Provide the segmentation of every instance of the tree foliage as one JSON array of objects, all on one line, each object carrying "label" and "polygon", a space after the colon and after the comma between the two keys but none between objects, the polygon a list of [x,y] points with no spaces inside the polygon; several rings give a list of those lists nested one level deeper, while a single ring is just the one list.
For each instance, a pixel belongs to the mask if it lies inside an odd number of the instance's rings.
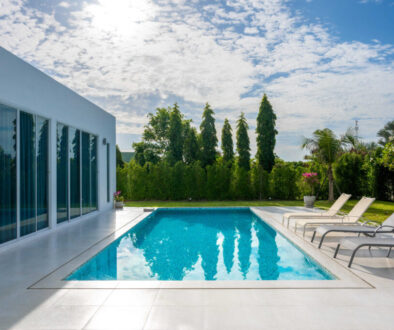
[{"label": "tree foliage", "polygon": [[384,146],[389,142],[394,140],[394,120],[392,120],[385,125],[383,129],[379,130],[380,131],[376,134],[381,138],[379,141],[379,145],[380,143],[383,147]]},{"label": "tree foliage", "polygon": [[327,128],[322,130],[316,130],[313,134],[313,138],[304,138],[303,142],[302,147],[308,149],[311,153],[313,158],[317,161],[327,166],[327,172],[329,184],[329,200],[332,201],[334,200],[334,187],[333,164],[338,158],[342,150],[342,141],[336,137],[333,131]]},{"label": "tree foliage", "polygon": [[236,142],[237,146],[238,160],[238,166],[248,171],[250,168],[250,142],[248,134],[248,125],[243,112],[241,114],[237,122]]},{"label": "tree foliage", "polygon": [[230,122],[225,120],[222,132],[222,158],[216,150],[217,143],[214,114],[210,106],[206,105],[201,126],[201,135],[192,125],[191,120],[184,119],[176,103],[172,108],[158,108],[155,114],[149,114],[149,121],[145,128],[142,141],[133,144],[135,153],[134,159],[120,167],[118,147],[117,157],[117,187],[122,193],[126,200],[183,200],[270,199],[301,199],[305,193],[302,177],[303,172],[317,172],[321,183],[318,193],[320,198],[334,198],[333,183],[335,179],[341,191],[349,193],[356,197],[363,195],[373,196],[385,200],[394,200],[393,146],[391,142],[386,143],[384,148],[364,143],[349,130],[340,140],[330,129],[316,130],[311,138],[304,140],[303,147],[312,152],[305,162],[286,162],[276,157],[271,172],[263,168],[261,159],[250,159],[250,143],[248,135],[248,126],[243,113],[237,122],[236,140],[237,161],[233,163],[234,154]]},{"label": "tree foliage", "polygon": [[143,140],[145,143],[154,145],[150,148],[156,151],[158,157],[162,157],[168,148],[169,140],[169,136],[170,118],[171,108],[157,108],[155,114],[149,113],[148,115],[149,121],[144,130],[143,135]]},{"label": "tree foliage", "polygon": [[275,127],[276,125],[276,116],[268,99],[265,93],[261,102],[257,119],[257,123],[256,132],[257,136],[256,140],[257,144],[257,152],[256,156],[258,163],[262,166],[265,171],[270,172],[274,166],[275,160],[274,147],[275,149],[277,131]]},{"label": "tree foliage", "polygon": [[184,160],[186,164],[190,164],[199,159],[199,146],[198,141],[197,132],[195,128],[190,126],[190,121],[187,121],[184,126],[184,137],[183,152]]},{"label": "tree foliage", "polygon": [[170,118],[168,130],[168,158],[171,164],[178,162],[183,160],[183,130],[182,115],[176,102],[170,113]]},{"label": "tree foliage", "polygon": [[234,148],[232,134],[232,129],[230,124],[227,118],[226,117],[222,130],[221,142],[221,146],[223,153],[223,160],[226,162],[233,161],[234,157]]},{"label": "tree foliage", "polygon": [[340,190],[351,194],[354,198],[358,198],[368,193],[367,188],[364,184],[368,169],[364,165],[365,161],[364,158],[366,157],[361,154],[353,152],[349,152],[341,155],[336,162],[334,169],[335,178]]},{"label": "tree foliage", "polygon": [[380,164],[392,171],[394,171],[394,142],[388,142],[384,147],[382,151],[380,162]]},{"label": "tree foliage", "polygon": [[206,103],[203,113],[202,117],[202,121],[200,126],[201,144],[201,159],[203,166],[211,165],[215,162],[216,156],[216,149],[218,141],[216,134],[215,121],[214,117],[214,113],[209,104]]},{"label": "tree foliage", "polygon": [[285,199],[295,199],[298,195],[297,185],[297,181],[299,178],[296,171],[291,163],[286,163],[280,160],[273,169],[271,173],[269,183],[272,197],[278,199],[282,198]]}]

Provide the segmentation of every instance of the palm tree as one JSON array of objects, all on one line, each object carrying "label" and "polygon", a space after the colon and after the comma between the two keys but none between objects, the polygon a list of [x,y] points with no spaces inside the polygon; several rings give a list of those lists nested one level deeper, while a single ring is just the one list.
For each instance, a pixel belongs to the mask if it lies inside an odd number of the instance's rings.
[{"label": "palm tree", "polygon": [[379,144],[381,144],[383,146],[387,143],[391,141],[394,137],[394,120],[389,122],[384,126],[384,128],[380,130],[377,134],[381,139],[379,140]]},{"label": "palm tree", "polygon": [[363,142],[357,135],[354,129],[353,128],[349,128],[343,136],[342,134],[341,141],[345,147],[346,145],[347,147],[349,152],[353,152],[361,154],[369,154],[373,152],[377,149],[378,145],[374,142]]},{"label": "palm tree", "polygon": [[329,185],[329,201],[334,201],[334,181],[332,165],[335,162],[342,150],[342,141],[336,137],[332,130],[327,128],[322,130],[316,130],[313,134],[313,138],[304,138],[302,145],[302,149],[308,149],[316,160],[326,165],[327,167],[327,173]]}]

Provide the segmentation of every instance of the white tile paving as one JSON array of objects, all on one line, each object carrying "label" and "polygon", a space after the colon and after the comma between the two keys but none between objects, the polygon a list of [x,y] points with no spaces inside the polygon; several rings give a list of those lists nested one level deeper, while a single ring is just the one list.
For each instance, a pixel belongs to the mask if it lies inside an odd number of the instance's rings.
[{"label": "white tile paving", "polygon": [[[152,288],[148,289],[129,289],[125,283],[120,282],[114,287],[90,288],[27,289],[33,284],[63,265],[91,246],[109,235],[112,239],[116,236],[112,234],[140,214],[142,209],[129,209],[118,212],[111,212],[67,226],[49,234],[9,247],[4,251],[0,251],[0,329],[112,329],[310,329],[392,329],[394,322],[394,257],[386,259],[384,250],[363,251],[355,261],[352,273],[371,284],[373,288],[342,289],[338,288],[324,289],[319,288],[311,289],[203,289],[199,288],[179,289]],[[294,208],[269,207],[259,209],[273,221],[280,222],[281,214]],[[320,251],[306,242],[302,242],[319,253],[332,257],[335,240],[334,235]],[[339,268],[345,266],[349,256],[344,250],[338,257]],[[286,229],[282,229],[283,233],[290,236]],[[371,254],[376,258],[365,258]]]}]

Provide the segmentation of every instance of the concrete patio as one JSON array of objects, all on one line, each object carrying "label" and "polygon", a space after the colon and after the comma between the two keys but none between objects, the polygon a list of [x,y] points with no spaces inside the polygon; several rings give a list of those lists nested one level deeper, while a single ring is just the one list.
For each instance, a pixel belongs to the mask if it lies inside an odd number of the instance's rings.
[{"label": "concrete patio", "polygon": [[[56,230],[6,247],[0,250],[0,329],[209,329],[381,329],[390,329],[394,323],[394,258],[385,258],[386,250],[363,250],[355,260],[351,272],[367,285],[363,288],[312,288],[286,289],[282,288],[246,289],[166,289],[162,288],[144,289],[104,288],[89,289],[85,288],[36,288],[35,284],[102,240],[115,237],[115,232],[129,228],[143,213],[143,209],[127,208],[121,211],[113,211],[79,221],[67,226],[62,226]],[[297,208],[260,207],[264,216],[280,224],[282,214]],[[319,252],[332,257],[336,237],[332,236]],[[341,251],[337,262],[339,267],[345,267],[349,258],[348,251]],[[310,232],[305,239],[310,241]],[[375,258],[365,258],[371,254]],[[283,228],[285,235],[288,230]]]}]

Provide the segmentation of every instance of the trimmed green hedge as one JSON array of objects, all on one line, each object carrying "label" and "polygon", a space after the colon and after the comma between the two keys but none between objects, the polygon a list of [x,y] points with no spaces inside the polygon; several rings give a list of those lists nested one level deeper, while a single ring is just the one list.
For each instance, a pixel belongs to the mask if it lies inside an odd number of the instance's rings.
[{"label": "trimmed green hedge", "polygon": [[[182,162],[178,162],[171,166],[168,162],[162,161],[156,164],[148,163],[141,166],[133,160],[122,167],[117,167],[117,189],[121,191],[125,199],[138,201],[147,200],[251,200],[273,199],[288,200],[301,199],[306,192],[302,179],[302,173],[311,171],[317,172],[320,180],[320,187],[317,192],[320,199],[327,199],[328,184],[326,178],[326,171],[321,165],[311,162],[285,162],[278,159],[273,169],[269,174],[253,161],[249,172],[233,163],[224,162],[220,157],[215,163],[204,168],[198,161],[188,165]],[[345,153],[337,161],[334,168],[334,173],[337,186],[340,191],[352,194],[353,198],[358,198],[363,195],[376,197],[382,200],[392,200],[394,175],[393,170],[384,166],[377,160],[379,155],[372,156],[355,153]],[[335,194],[339,194],[338,189]]]}]

